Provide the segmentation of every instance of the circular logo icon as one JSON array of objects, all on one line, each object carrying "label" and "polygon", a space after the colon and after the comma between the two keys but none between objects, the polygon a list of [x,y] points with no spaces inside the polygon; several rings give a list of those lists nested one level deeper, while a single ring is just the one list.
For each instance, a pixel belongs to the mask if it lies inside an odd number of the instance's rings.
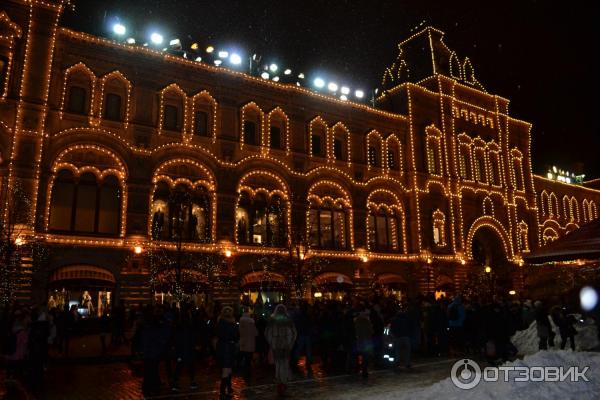
[{"label": "circular logo icon", "polygon": [[470,359],[462,359],[455,362],[451,370],[451,379],[454,385],[459,388],[465,390],[471,389],[477,386],[481,380],[481,369],[477,363]]}]

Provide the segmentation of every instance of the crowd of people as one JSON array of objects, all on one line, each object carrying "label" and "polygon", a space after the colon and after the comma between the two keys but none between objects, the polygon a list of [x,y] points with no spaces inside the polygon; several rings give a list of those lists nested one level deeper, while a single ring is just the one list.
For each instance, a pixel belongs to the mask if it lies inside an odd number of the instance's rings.
[{"label": "crowd of people", "polygon": [[[168,388],[174,392],[181,391],[181,376],[187,372],[191,390],[199,389],[196,366],[217,365],[220,372],[220,396],[228,399],[233,393],[231,376],[234,372],[248,380],[257,366],[264,368],[274,367],[278,393],[283,394],[303,358],[306,371],[310,376],[317,355],[324,371],[332,373],[357,373],[368,379],[370,369],[382,367],[411,368],[413,355],[458,357],[466,355],[487,358],[489,362],[499,362],[516,356],[517,351],[509,339],[518,331],[527,328],[536,320],[540,350],[554,345],[554,336],[561,335],[560,349],[568,343],[574,350],[575,318],[564,306],[547,307],[541,302],[498,301],[478,302],[457,296],[453,299],[424,297],[399,301],[393,297],[373,296],[369,298],[318,301],[311,304],[305,301],[292,301],[282,304],[244,302],[233,307],[214,304],[199,307],[187,302],[148,305],[137,307],[115,307],[110,317],[106,315],[97,320],[103,354],[106,348],[106,338],[111,336],[113,343],[130,343],[132,355],[143,360],[143,391],[145,395],[160,394],[163,383],[160,378],[166,376]],[[69,339],[75,333],[78,322],[77,310],[14,307],[5,309],[2,314],[2,351],[7,369],[7,377],[37,384],[41,383],[50,347],[54,346],[59,353],[68,354]],[[130,341],[125,334],[126,330],[131,332]]]}]

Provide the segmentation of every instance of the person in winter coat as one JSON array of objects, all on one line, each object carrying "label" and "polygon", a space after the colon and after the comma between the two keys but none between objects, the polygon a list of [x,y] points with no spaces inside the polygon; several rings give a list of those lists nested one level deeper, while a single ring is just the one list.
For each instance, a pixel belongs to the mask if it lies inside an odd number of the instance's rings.
[{"label": "person in winter coat", "polygon": [[448,307],[448,322],[450,346],[451,353],[457,354],[461,354],[463,349],[464,335],[464,324],[466,316],[466,312],[460,296],[456,296],[452,303]]},{"label": "person in winter coat", "polygon": [[179,378],[185,366],[188,370],[190,381],[190,390],[194,390],[199,389],[195,379],[195,364],[194,366],[195,347],[197,339],[197,333],[193,321],[191,306],[188,302],[181,305],[181,310],[175,322],[174,336],[175,358],[175,370],[172,382],[172,391],[177,392],[180,390],[179,385]]},{"label": "person in winter coat", "polygon": [[553,333],[548,315],[541,301],[535,301],[535,317],[537,334],[539,339],[539,350],[547,350],[550,339]]},{"label": "person in winter coat", "polygon": [[10,333],[9,345],[7,351],[6,361],[7,365],[7,379],[22,379],[24,374],[25,366],[25,361],[28,354],[29,328],[29,316],[24,313],[20,310],[14,312],[14,321]]},{"label": "person in winter coat", "polygon": [[227,306],[222,309],[217,321],[216,331],[217,341],[216,350],[218,363],[221,369],[221,375],[220,392],[221,398],[225,398],[233,394],[231,379],[232,370],[235,358],[236,344],[239,337],[239,333],[233,313],[233,309]]},{"label": "person in winter coat", "polygon": [[574,336],[577,332],[573,325],[576,322],[575,319],[572,315],[567,315],[564,309],[562,309],[557,306],[552,309],[551,315],[553,323],[558,327],[561,338],[561,342],[560,347],[563,351],[569,339],[572,350],[575,351],[575,345]]},{"label": "person in winter coat", "polygon": [[354,327],[356,342],[357,354],[361,357],[362,361],[360,365],[360,371],[364,379],[368,377],[368,361],[373,352],[373,336],[374,332],[373,325],[370,318],[370,312],[368,308],[365,308],[359,315],[354,318]]},{"label": "person in winter coat", "polygon": [[250,374],[253,355],[256,350],[256,339],[258,335],[258,331],[254,320],[248,311],[246,311],[239,320],[239,334],[240,338],[239,345],[241,366],[246,377],[249,378]]},{"label": "person in winter coat", "polygon": [[297,334],[294,324],[290,317],[288,316],[286,308],[283,304],[279,304],[275,309],[265,331],[265,337],[272,351],[276,372],[276,378],[278,382],[277,390],[279,395],[284,395],[291,374],[290,369],[290,354],[296,340]]},{"label": "person in winter coat", "polygon": [[303,301],[298,311],[293,317],[298,336],[295,347],[293,363],[295,367],[301,355],[304,354],[306,358],[305,364],[309,374],[311,373],[312,357],[312,340],[313,322],[312,317],[309,312],[309,308],[307,303]]},{"label": "person in winter coat", "polygon": [[401,358],[403,363],[409,369],[411,365],[411,341],[410,337],[412,332],[411,325],[411,320],[408,314],[403,310],[399,310],[398,312],[391,321],[390,326],[390,332],[393,336],[395,356],[395,365],[401,365]]}]

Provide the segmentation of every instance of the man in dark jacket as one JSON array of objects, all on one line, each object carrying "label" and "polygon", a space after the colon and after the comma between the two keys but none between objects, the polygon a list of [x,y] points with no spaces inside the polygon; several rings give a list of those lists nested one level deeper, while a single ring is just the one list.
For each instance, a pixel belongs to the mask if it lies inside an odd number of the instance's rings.
[{"label": "man in dark jacket", "polygon": [[373,349],[372,340],[373,332],[374,334],[373,326],[370,320],[370,313],[368,309],[364,309],[358,316],[354,318],[354,329],[357,347],[357,353],[362,360],[360,367],[363,378],[368,378],[368,362],[369,358],[372,354]]},{"label": "man in dark jacket", "polygon": [[401,359],[406,368],[411,368],[411,362],[410,358],[411,352],[411,341],[410,337],[412,330],[409,317],[404,310],[400,309],[391,321],[390,328],[390,332],[393,337],[393,342],[395,358],[394,362],[396,366],[401,365]]}]

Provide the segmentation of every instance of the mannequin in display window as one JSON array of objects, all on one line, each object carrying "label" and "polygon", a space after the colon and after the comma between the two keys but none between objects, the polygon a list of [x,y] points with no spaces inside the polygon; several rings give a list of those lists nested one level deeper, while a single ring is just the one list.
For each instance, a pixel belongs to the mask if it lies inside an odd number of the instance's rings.
[{"label": "mannequin in display window", "polygon": [[82,307],[87,309],[88,311],[88,316],[91,316],[94,310],[94,308],[92,302],[92,298],[88,291],[87,290],[83,292],[82,299]]}]

